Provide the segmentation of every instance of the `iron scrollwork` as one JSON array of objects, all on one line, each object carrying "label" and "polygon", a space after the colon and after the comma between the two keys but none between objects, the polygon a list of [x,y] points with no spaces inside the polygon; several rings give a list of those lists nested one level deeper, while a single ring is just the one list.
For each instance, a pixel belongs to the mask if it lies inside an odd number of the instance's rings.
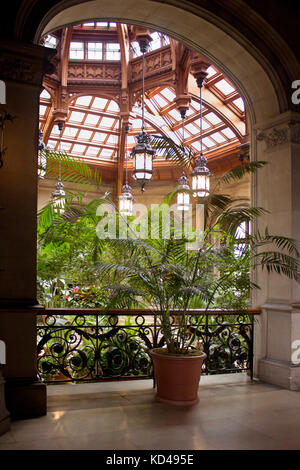
[{"label": "iron scrollwork", "polygon": [[[77,311],[72,315],[60,315],[50,314],[40,317],[37,328],[38,336],[37,352],[38,356],[38,372],[40,379],[46,382],[72,382],[148,378],[153,377],[152,362],[146,350],[166,345],[157,314],[149,313],[130,315],[120,311],[120,315],[100,314],[83,314]],[[196,348],[200,346],[207,355],[203,368],[203,374],[212,374],[232,372],[250,371],[252,376],[253,334],[253,318],[244,313],[234,315],[218,314],[209,315],[209,312],[190,315],[187,324],[187,336],[192,346]],[[176,320],[174,316],[173,327],[176,328]]]}]

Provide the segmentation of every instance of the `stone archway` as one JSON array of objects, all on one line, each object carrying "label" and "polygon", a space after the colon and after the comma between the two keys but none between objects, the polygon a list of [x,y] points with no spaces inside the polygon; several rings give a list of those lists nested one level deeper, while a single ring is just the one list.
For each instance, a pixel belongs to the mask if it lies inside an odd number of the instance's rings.
[{"label": "stone archway", "polygon": [[[252,201],[254,205],[265,207],[273,215],[266,215],[260,223],[261,227],[267,225],[276,233],[300,238],[300,231],[295,230],[294,217],[300,216],[291,212],[291,193],[297,189],[291,182],[291,174],[286,174],[283,182],[281,169],[283,161],[289,161],[289,169],[292,170],[294,159],[293,148],[297,126],[289,127],[292,120],[298,121],[297,116],[292,116],[290,112],[282,113],[287,110],[286,94],[279,77],[262,52],[242,34],[235,31],[202,8],[194,9],[179,6],[173,2],[153,2],[149,0],[131,0],[125,3],[120,0],[112,0],[106,3],[102,0],[70,2],[66,0],[52,9],[42,20],[36,32],[35,41],[39,40],[40,36],[66,25],[98,18],[101,11],[101,18],[141,25],[164,32],[174,37],[200,53],[219,68],[234,83],[245,100],[248,113],[251,138],[251,160],[266,160],[272,164],[272,171],[263,170],[252,179]],[[255,349],[255,374],[266,380],[293,388],[295,379],[300,388],[300,375],[296,374],[298,378],[290,379],[290,365],[292,335],[295,319],[291,302],[296,302],[300,297],[300,290],[286,280],[280,280],[276,277],[259,274],[256,280],[263,288],[253,300],[256,305],[265,305],[264,314],[256,328]],[[287,336],[283,341],[273,330],[273,320],[277,326],[283,321],[287,330]],[[278,345],[284,341],[284,354],[278,353]],[[283,53],[294,63],[290,50]],[[290,311],[290,318],[283,314]],[[267,359],[260,364],[262,357]],[[284,48],[280,43],[282,54]]]},{"label": "stone archway", "polygon": [[[248,111],[251,136],[251,160],[267,160],[272,165],[261,170],[252,180],[252,197],[254,205],[262,206],[270,211],[261,222],[261,226],[268,225],[274,233],[300,238],[300,208],[296,198],[300,182],[299,152],[300,138],[300,120],[298,114],[289,110],[288,94],[283,81],[263,48],[251,42],[238,26],[231,26],[230,21],[190,2],[178,3],[174,0],[159,1],[147,0],[115,0],[107,1],[62,0],[44,9],[39,18],[29,7],[23,9],[15,24],[16,38],[24,42],[31,24],[30,35],[36,45],[43,34],[79,21],[101,18],[143,25],[165,32],[204,55],[224,73],[234,83],[245,100]],[[27,200],[22,215],[28,229],[21,243],[14,234],[8,246],[7,262],[14,265],[8,280],[0,289],[3,298],[8,297],[15,310],[2,317],[8,343],[8,360],[11,364],[7,369],[6,376],[13,381],[22,375],[32,384],[34,380],[34,314],[30,314],[31,321],[24,323],[24,317],[16,309],[16,299],[23,309],[34,302],[35,255],[36,251],[33,234],[35,216],[36,180],[36,168],[33,157],[36,151],[38,115],[37,111],[39,87],[42,79],[42,69],[47,53],[37,46],[10,43],[5,46],[7,55],[13,64],[22,61],[26,70],[12,73],[13,67],[4,64],[0,77],[8,80],[8,104],[11,100],[11,114],[18,114],[20,121],[7,133],[8,153],[8,167],[3,174],[6,179],[4,189],[7,193],[8,206],[12,212],[17,206],[16,197],[27,193]],[[255,374],[262,379],[291,389],[300,389],[300,368],[291,363],[292,342],[300,332],[300,288],[294,282],[276,277],[259,274],[256,280],[263,288],[254,300],[255,306],[264,305],[264,313],[256,330],[255,359]],[[276,32],[260,18],[256,18],[258,28],[266,29],[265,33],[273,38],[274,53],[286,68],[286,77],[291,76],[299,71],[300,67],[292,52]],[[31,336],[20,373],[19,361],[14,346],[17,340],[11,333],[12,325],[20,321],[19,336]],[[241,1],[229,2],[234,14],[241,5]],[[245,24],[248,11],[244,3],[240,15]],[[14,258],[16,245],[21,257],[19,269]],[[11,216],[7,215],[7,240],[15,223],[9,226]],[[11,184],[15,188],[16,178],[21,187],[12,191]],[[35,397],[36,407],[45,410]],[[36,390],[30,392],[41,396]],[[12,287],[17,278],[17,287]],[[34,90],[27,85],[34,84]],[[24,98],[24,86],[27,92]],[[25,171],[26,182],[23,177]]]}]

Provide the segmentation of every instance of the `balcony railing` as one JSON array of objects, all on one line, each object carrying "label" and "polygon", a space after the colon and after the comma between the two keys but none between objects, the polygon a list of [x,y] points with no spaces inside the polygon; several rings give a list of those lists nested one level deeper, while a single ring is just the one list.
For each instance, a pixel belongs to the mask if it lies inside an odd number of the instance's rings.
[{"label": "balcony railing", "polygon": [[[45,309],[44,314],[38,317],[37,332],[38,342],[37,349],[39,378],[48,383],[99,381],[149,378],[153,377],[152,362],[146,350],[166,345],[162,334],[160,321],[158,315],[149,310],[113,310],[106,312],[100,309],[62,309]],[[253,370],[253,336],[254,316],[261,314],[260,310],[189,310],[187,331],[192,339],[194,348],[201,345],[207,357],[203,367],[203,374],[213,374],[248,371],[252,378]],[[176,317],[181,311],[172,312],[173,325],[176,329]]]}]

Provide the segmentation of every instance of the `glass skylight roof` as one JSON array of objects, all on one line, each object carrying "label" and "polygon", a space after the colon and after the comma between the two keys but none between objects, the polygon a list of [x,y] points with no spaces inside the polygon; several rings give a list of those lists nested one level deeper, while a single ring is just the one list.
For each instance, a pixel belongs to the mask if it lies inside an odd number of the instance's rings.
[{"label": "glass skylight roof", "polygon": [[41,105],[40,106],[40,115],[43,116],[44,115],[47,108],[47,106]]},{"label": "glass skylight roof", "polygon": [[215,125],[216,124],[220,123],[221,121],[218,117],[217,115],[212,112],[210,113],[205,115],[205,119],[209,121],[210,123]]},{"label": "glass skylight roof", "polygon": [[101,127],[104,126],[102,127],[110,128],[114,123],[114,119],[106,117],[103,117],[101,121]]},{"label": "glass skylight roof", "polygon": [[72,137],[76,135],[78,131],[78,129],[77,128],[65,127],[64,126],[63,132],[63,136],[65,137],[69,136]]},{"label": "glass skylight roof", "polygon": [[85,120],[85,124],[97,124],[99,120],[99,115],[92,114],[88,114]]},{"label": "glass skylight roof", "polygon": [[[69,96],[74,98],[70,105],[67,119],[62,136],[62,148],[71,155],[110,160],[116,158],[118,154],[119,137],[120,109],[117,101],[111,99],[109,94],[106,98],[105,90],[99,90],[102,96],[93,96],[94,89],[87,86],[88,92],[86,96],[78,96],[78,91],[72,89]],[[203,136],[203,150],[210,155],[219,147],[223,147],[239,140],[237,136],[241,134],[240,128],[235,123],[237,118],[244,122],[244,102],[232,84],[226,80],[215,66],[210,66],[207,70],[207,82],[204,95],[202,128]],[[71,43],[70,52],[70,58],[74,59],[73,64],[83,58],[91,59],[93,68],[95,60],[120,60],[120,46],[117,40],[116,22],[98,21],[89,21],[73,27],[74,31],[87,29],[85,35],[77,31],[77,35]],[[173,86],[157,86],[151,90],[147,89],[145,96],[145,128],[148,133],[156,134],[160,133],[170,137],[179,145],[182,140],[182,119],[175,102],[176,95]],[[187,146],[191,146],[195,152],[200,152],[200,111],[199,96],[191,95],[190,106],[186,113],[185,124],[185,142]],[[127,148],[129,153],[136,142],[136,137],[141,131],[141,109],[140,97],[131,110],[132,114],[136,116],[129,131],[127,138]],[[52,98],[45,88],[40,95],[40,122],[42,131],[50,121]],[[161,33],[151,32],[152,40],[150,47],[151,52],[170,43],[169,38]],[[54,126],[50,134],[48,145],[58,151],[59,128]],[[226,121],[216,106],[216,99],[231,112],[234,119],[230,122],[228,115]],[[130,54],[130,60],[140,55],[139,44],[131,41],[131,48],[136,50]],[[105,31],[113,30],[111,34],[107,32],[104,40],[98,37]],[[80,39],[88,36],[89,40]]]},{"label": "glass skylight roof", "polygon": [[70,121],[76,122],[80,122],[80,123],[82,122],[84,117],[85,117],[85,114],[84,113],[72,111],[70,117]]},{"label": "glass skylight roof", "polygon": [[226,140],[223,135],[222,136],[219,132],[217,133],[211,134],[211,138],[217,142],[217,143],[221,143],[226,141]]},{"label": "glass skylight roof", "polygon": [[92,99],[92,96],[82,96],[78,98],[77,97],[76,104],[77,105],[89,106]]},{"label": "glass skylight roof", "polygon": [[[119,140],[119,106],[115,101],[90,95],[75,98],[71,106],[80,107],[81,111],[70,109],[68,119],[63,131],[63,139],[67,139],[63,148],[70,154],[103,159],[114,158]],[[174,90],[169,87],[160,87],[151,92],[150,97],[145,100],[147,106],[145,112],[145,126],[148,133],[156,134],[160,132],[170,137],[179,145],[182,141],[182,120],[178,109],[174,108]],[[219,128],[222,121],[214,112],[209,110],[205,103],[202,123],[203,137],[203,150],[208,152],[237,138],[235,133],[228,126]],[[185,144],[192,147],[196,152],[200,152],[200,108],[198,98],[192,98],[190,107],[185,126]],[[136,115],[127,137],[127,146],[129,152],[136,143],[136,136],[141,132],[141,107],[136,105],[132,110]],[[51,135],[51,143],[57,151],[59,133],[57,126],[54,126]],[[41,119],[46,110],[46,106],[41,104]],[[236,105],[242,103],[241,98],[236,100]],[[216,132],[210,131],[216,127]],[[204,134],[209,131],[208,137]],[[46,98],[46,92],[42,95]],[[93,114],[88,110],[94,110]],[[86,141],[87,145],[82,144]]]},{"label": "glass skylight roof", "polygon": [[245,109],[245,107],[243,99],[241,97],[235,100],[233,100],[233,103],[242,111],[246,110]]},{"label": "glass skylight roof", "polygon": [[213,66],[210,66],[207,70],[207,78],[210,78],[217,73],[217,72]]},{"label": "glass skylight roof", "polygon": [[231,129],[229,128],[225,128],[227,129],[222,130],[222,133],[227,137],[230,139],[234,138],[235,136],[235,135]]},{"label": "glass skylight roof", "polygon": [[95,97],[92,106],[92,108],[103,109],[106,107],[108,100],[103,98]]},{"label": "glass skylight roof", "polygon": [[215,143],[208,137],[204,137],[203,140],[204,145],[207,147],[211,147],[215,145]]},{"label": "glass skylight roof", "polygon": [[216,83],[215,82],[215,86],[225,95],[227,95],[235,91],[235,89],[224,79],[223,79]]},{"label": "glass skylight roof", "polygon": [[45,88],[41,93],[40,96],[41,98],[50,99],[51,97],[51,96]]},{"label": "glass skylight roof", "polygon": [[92,131],[84,130],[85,129],[81,130],[80,131],[78,137],[80,139],[89,140],[92,134]]}]

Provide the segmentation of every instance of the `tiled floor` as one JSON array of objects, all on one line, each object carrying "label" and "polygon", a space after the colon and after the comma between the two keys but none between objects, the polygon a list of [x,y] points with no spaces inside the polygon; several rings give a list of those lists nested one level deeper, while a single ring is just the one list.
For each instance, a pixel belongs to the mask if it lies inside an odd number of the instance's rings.
[{"label": "tiled floor", "polygon": [[194,449],[300,449],[300,392],[288,391],[275,386],[250,381],[244,373],[228,376],[202,377],[199,390],[200,403],[190,408],[175,408],[155,401],[151,381],[144,381],[75,385],[48,386],[48,415],[40,418],[12,422],[10,432],[0,438],[0,450],[9,449],[101,449],[115,450],[152,449],[180,450]]}]

